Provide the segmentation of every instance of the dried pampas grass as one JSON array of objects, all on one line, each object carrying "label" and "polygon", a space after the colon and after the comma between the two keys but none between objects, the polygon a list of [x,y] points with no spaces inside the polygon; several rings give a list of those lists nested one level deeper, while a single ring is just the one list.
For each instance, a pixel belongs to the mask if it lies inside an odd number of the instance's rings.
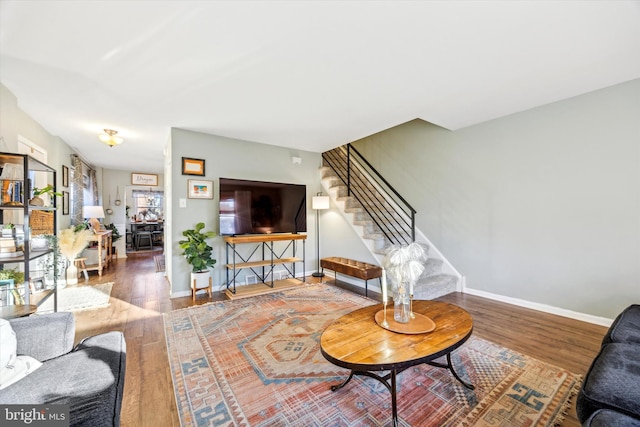
[{"label": "dried pampas grass", "polygon": [[72,260],[76,258],[85,247],[87,247],[89,240],[93,233],[92,231],[86,229],[75,232],[73,227],[71,227],[60,231],[58,238],[58,242],[60,251],[67,259]]},{"label": "dried pampas grass", "polygon": [[426,252],[423,246],[415,242],[408,245],[402,246],[392,246],[387,252],[382,264],[395,287],[397,287],[399,283],[406,282],[410,284],[415,284],[423,273],[425,269],[424,264],[427,260]]}]

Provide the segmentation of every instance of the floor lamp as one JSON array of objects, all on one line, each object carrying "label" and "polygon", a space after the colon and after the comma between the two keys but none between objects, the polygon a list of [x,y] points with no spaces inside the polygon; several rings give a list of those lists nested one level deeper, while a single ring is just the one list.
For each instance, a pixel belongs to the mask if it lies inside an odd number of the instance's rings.
[{"label": "floor lamp", "polygon": [[314,277],[323,277],[324,273],[320,269],[320,233],[319,218],[320,210],[325,210],[330,208],[329,196],[323,196],[321,192],[312,198],[312,207],[316,212],[316,239],[317,249],[316,253],[317,257],[317,271],[311,275]]}]

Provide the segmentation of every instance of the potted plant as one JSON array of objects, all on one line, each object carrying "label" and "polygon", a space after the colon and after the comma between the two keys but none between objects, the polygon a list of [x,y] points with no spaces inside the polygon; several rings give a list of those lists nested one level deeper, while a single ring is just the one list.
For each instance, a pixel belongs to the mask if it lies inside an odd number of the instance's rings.
[{"label": "potted plant", "polygon": [[62,194],[54,191],[54,187],[50,184],[42,188],[33,187],[33,198],[29,200],[29,204],[33,206],[44,206],[44,200],[39,196],[47,194],[51,196],[57,196],[62,197]]},{"label": "potted plant", "polygon": [[216,233],[212,231],[203,232],[205,224],[201,222],[196,224],[194,229],[183,230],[182,234],[187,239],[178,241],[180,247],[183,251],[182,255],[192,267],[191,280],[192,298],[195,299],[195,293],[201,289],[208,289],[209,295],[211,295],[212,280],[208,267],[214,268],[216,261],[212,256],[213,249],[206,241],[206,239],[215,237]]},{"label": "potted plant", "polygon": [[8,269],[0,270],[0,281],[5,281],[12,280],[17,285],[24,283],[24,272],[18,271],[16,267],[15,269]]},{"label": "potted plant", "polygon": [[7,223],[2,226],[2,237],[13,237],[15,234],[15,228],[13,224],[11,223]]},{"label": "potted plant", "polygon": [[[115,243],[122,237],[117,227],[113,223],[109,223],[111,224],[105,225],[105,229],[113,231],[111,236],[112,238],[112,244],[116,244]],[[116,254],[116,249],[115,245],[113,245],[111,249],[111,254],[114,255]]]}]

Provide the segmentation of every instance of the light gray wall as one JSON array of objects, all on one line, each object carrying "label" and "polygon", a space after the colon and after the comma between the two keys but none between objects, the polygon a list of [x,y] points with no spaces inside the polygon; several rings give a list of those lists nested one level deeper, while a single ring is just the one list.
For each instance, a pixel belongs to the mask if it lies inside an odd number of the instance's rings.
[{"label": "light gray wall", "polygon": [[416,120],[353,143],[418,210],[417,224],[464,276],[469,288],[589,314],[611,318],[631,302],[640,302],[640,79],[453,132]]},{"label": "light gray wall", "polygon": [[[190,295],[189,280],[190,267],[182,256],[177,242],[183,238],[182,231],[194,227],[197,222],[204,222],[207,230],[218,231],[219,177],[301,184],[307,185],[307,196],[308,238],[306,242],[306,271],[312,271],[315,263],[314,215],[310,208],[312,196],[321,190],[319,172],[320,154],[307,152],[183,130],[173,128],[171,134],[170,149],[171,161],[166,164],[165,176],[171,176],[170,189],[166,190],[171,196],[168,218],[170,222],[167,228],[167,263],[172,265],[166,271],[171,284],[172,296]],[[214,290],[224,288],[225,278],[225,248],[223,239],[219,236],[211,240],[217,262],[213,275]],[[214,191],[214,199],[187,199],[187,187],[189,179],[201,179],[213,181]],[[205,177],[181,175],[181,157],[205,159]],[[291,159],[292,156],[302,157],[302,165],[293,165]],[[179,199],[186,199],[187,208],[179,207]]]},{"label": "light gray wall", "polygon": [[[70,157],[74,150],[60,138],[51,134],[32,118],[19,108],[17,99],[7,87],[0,83],[0,137],[4,138],[0,146],[0,151],[17,152],[19,135],[46,150],[48,157],[47,164],[58,171],[57,176],[57,191],[70,191],[62,186],[62,165],[71,166]],[[59,229],[67,228],[70,224],[70,215],[62,215],[62,209],[57,209],[57,223]],[[60,198],[57,206],[61,206]]]}]

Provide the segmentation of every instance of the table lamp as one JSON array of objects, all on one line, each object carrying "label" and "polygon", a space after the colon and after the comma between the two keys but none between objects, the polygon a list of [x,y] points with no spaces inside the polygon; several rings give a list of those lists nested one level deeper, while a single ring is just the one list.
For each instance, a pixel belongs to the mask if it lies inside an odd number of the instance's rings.
[{"label": "table lamp", "polygon": [[330,200],[328,196],[323,196],[322,193],[317,193],[317,195],[312,198],[312,209],[316,210],[316,232],[317,254],[317,271],[311,274],[314,277],[323,277],[324,273],[321,272],[320,267],[320,252],[319,245],[320,247],[319,224],[319,210],[325,210],[330,208]]},{"label": "table lamp", "polygon": [[100,231],[101,225],[99,219],[105,218],[105,214],[102,206],[83,206],[83,216],[85,219],[89,218],[88,222],[94,231]]}]

